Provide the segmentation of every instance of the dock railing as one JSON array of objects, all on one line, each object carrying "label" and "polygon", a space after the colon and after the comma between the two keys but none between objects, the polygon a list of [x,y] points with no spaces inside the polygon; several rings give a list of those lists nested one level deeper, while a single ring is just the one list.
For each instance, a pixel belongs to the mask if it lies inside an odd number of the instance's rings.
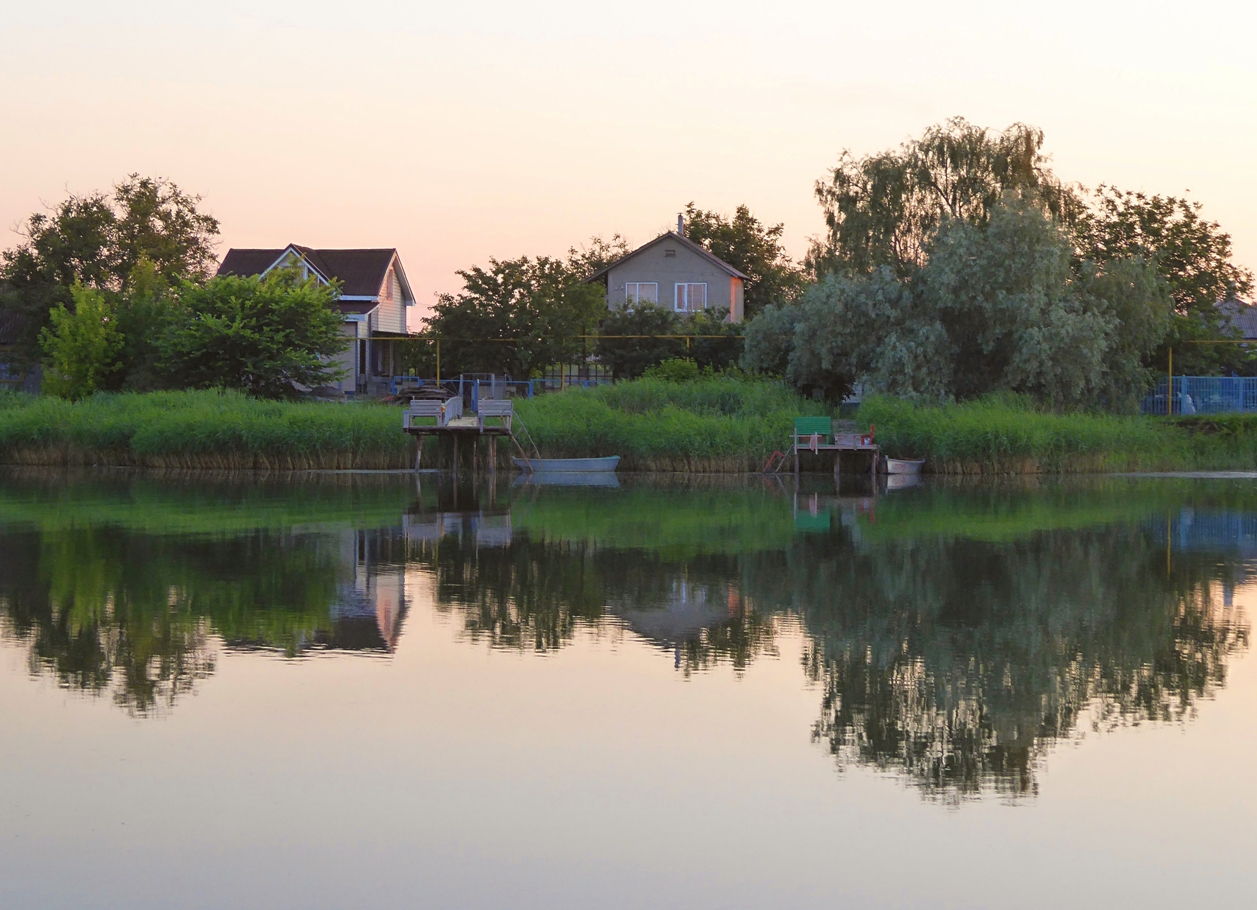
[{"label": "dock railing", "polygon": [[412,376],[393,376],[390,385],[390,393],[394,396],[406,394],[425,394],[440,391],[463,399],[468,411],[475,412],[477,408],[476,402],[487,399],[532,398],[541,394],[575,388],[589,388],[611,383],[611,379],[572,379],[548,378],[525,380],[456,378],[439,380]]}]

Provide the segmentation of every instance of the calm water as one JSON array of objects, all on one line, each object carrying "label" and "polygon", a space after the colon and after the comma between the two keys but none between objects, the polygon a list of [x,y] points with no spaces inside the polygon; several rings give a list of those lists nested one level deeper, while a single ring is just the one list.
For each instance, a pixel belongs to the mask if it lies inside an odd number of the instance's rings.
[{"label": "calm water", "polygon": [[53,907],[876,907],[1247,906],[1257,885],[1257,663],[1249,655],[1250,616],[1257,599],[1257,486],[1251,481],[1115,480],[843,490],[822,483],[621,480],[622,488],[457,487],[434,476],[327,476],[299,481],[6,473],[0,482],[0,907]]}]

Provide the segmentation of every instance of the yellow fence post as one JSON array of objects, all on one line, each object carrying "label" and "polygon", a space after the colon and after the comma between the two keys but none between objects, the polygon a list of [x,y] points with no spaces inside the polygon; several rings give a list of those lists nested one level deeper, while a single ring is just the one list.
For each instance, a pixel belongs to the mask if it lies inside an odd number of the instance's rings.
[{"label": "yellow fence post", "polygon": [[1173,412],[1173,388],[1172,384],[1173,374],[1173,350],[1171,346],[1169,349],[1167,378],[1167,416],[1172,416]]}]

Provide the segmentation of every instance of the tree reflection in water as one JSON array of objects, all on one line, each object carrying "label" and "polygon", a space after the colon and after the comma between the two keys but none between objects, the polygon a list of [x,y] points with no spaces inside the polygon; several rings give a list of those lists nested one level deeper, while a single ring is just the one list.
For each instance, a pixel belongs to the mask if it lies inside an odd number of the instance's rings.
[{"label": "tree reflection in water", "polygon": [[[803,669],[823,689],[821,715],[813,730],[844,766],[855,763],[900,770],[927,792],[951,800],[989,788],[1014,797],[1035,791],[1034,766],[1053,741],[1076,734],[1084,718],[1094,729],[1147,720],[1181,720],[1224,682],[1226,657],[1247,644],[1248,626],[1239,611],[1223,605],[1215,558],[1179,558],[1167,576],[1164,551],[1137,528],[1120,527],[1101,530],[1048,532],[1003,545],[957,540],[913,541],[819,555],[810,541],[784,558],[770,558],[748,573],[748,588],[762,608],[798,609],[812,641]],[[790,579],[789,597],[781,597],[783,575]]]},{"label": "tree reflection in water", "polygon": [[[459,617],[468,639],[498,648],[554,652],[578,636],[634,634],[670,655],[680,672],[690,675],[724,662],[740,673],[758,658],[775,655],[785,633],[802,630],[804,679],[821,695],[813,736],[845,767],[870,766],[900,775],[931,798],[953,802],[988,791],[1015,798],[1036,792],[1036,770],[1052,743],[1090,729],[1187,719],[1224,683],[1228,656],[1247,645],[1249,625],[1229,594],[1257,556],[1257,502],[1212,501],[1188,488],[1147,487],[1009,494],[987,490],[884,501],[875,519],[867,498],[844,512],[840,502],[808,511],[804,524],[794,524],[788,498],[738,485],[699,490],[533,491],[499,503],[495,492],[449,487],[404,491],[405,515],[388,490],[370,489],[373,519],[396,514],[399,528],[370,531],[342,518],[321,525],[306,486],[293,490],[303,521],[266,529],[224,525],[224,513],[207,512],[213,531],[201,533],[177,510],[178,488],[138,510],[131,494],[112,524],[110,499],[93,499],[91,520],[76,525],[72,500],[41,527],[36,502],[16,525],[0,526],[0,614],[6,635],[26,642],[33,673],[50,674],[66,687],[107,694],[131,713],[149,714],[168,706],[214,671],[218,647],[274,650],[292,657],[325,647],[388,654],[396,644],[407,605],[406,571],[429,574],[437,608]],[[336,488],[332,515],[360,515],[358,494]],[[145,529],[149,513],[177,532]],[[280,490],[257,513],[273,514]]]},{"label": "tree reflection in water", "polygon": [[395,644],[405,606],[400,567],[365,573],[367,557],[388,556],[389,533],[264,531],[209,537],[152,535],[106,526],[47,532],[10,531],[0,534],[0,605],[9,636],[28,641],[31,673],[51,673],[62,686],[110,696],[132,714],[145,715],[167,708],[215,670],[218,643],[232,649],[267,649],[292,656],[323,648],[388,651]]},{"label": "tree reflection in water", "polygon": [[841,768],[860,764],[898,773],[933,798],[953,802],[988,790],[1014,798],[1036,792],[1035,767],[1056,740],[1122,724],[1186,719],[1224,683],[1227,656],[1247,645],[1248,621],[1221,593],[1248,572],[1242,554],[1186,550],[1167,563],[1164,537],[1129,519],[1090,529],[1032,530],[995,543],[937,534],[879,540],[862,538],[857,527],[835,523],[826,533],[793,535],[783,544],[728,554],[691,554],[675,559],[646,547],[612,549],[525,526],[498,547],[476,547],[474,535],[447,536],[413,545],[410,558],[435,572],[438,604],[462,613],[469,637],[498,647],[555,650],[582,628],[598,629],[610,618],[674,653],[679,668],[688,673],[725,660],[740,670],[759,654],[772,653],[783,621],[797,617],[808,639],[802,670],[823,696],[813,736],[834,754]]}]

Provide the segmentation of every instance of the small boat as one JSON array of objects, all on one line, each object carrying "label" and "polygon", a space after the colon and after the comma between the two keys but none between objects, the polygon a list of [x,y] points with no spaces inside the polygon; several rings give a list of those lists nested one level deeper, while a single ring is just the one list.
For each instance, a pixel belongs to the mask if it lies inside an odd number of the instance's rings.
[{"label": "small boat", "polygon": [[513,458],[513,462],[522,471],[529,473],[581,473],[614,472],[619,464],[620,456],[610,456],[594,458],[540,459]]},{"label": "small boat", "polygon": [[920,474],[926,459],[896,459],[887,457],[885,460],[887,473],[892,475],[915,474]]}]

